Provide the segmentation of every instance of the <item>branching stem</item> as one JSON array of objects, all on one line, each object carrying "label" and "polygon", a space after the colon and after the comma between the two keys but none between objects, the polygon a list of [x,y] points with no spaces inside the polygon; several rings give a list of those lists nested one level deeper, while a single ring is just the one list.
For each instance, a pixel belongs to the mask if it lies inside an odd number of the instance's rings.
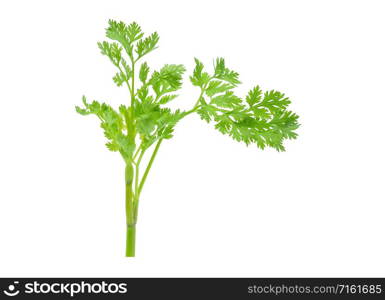
[{"label": "branching stem", "polygon": [[150,170],[154,160],[156,156],[160,146],[163,139],[159,139],[152,154],[148,164],[141,180],[140,183],[137,194],[138,199],[146,179]]}]

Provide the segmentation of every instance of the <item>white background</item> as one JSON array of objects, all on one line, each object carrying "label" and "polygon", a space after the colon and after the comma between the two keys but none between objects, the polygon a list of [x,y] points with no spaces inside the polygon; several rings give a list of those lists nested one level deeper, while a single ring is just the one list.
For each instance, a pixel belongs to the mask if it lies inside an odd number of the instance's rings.
[{"label": "white background", "polygon": [[[384,118],[385,22],[383,1],[142,1],[2,1],[0,5],[1,54],[0,59],[1,139],[0,160],[0,276],[385,276]],[[149,56],[150,66],[158,68],[166,63],[184,63],[188,69],[182,96],[172,104],[188,110],[195,102],[198,91],[191,87],[187,77],[194,67],[193,56],[198,57],[210,67],[214,57],[224,56],[229,66],[240,73],[243,84],[238,93],[243,95],[257,83],[265,89],[277,89],[289,95],[293,102],[291,108],[301,116],[298,140],[286,142],[287,152],[264,151],[239,144],[218,132],[194,114],[180,123],[172,140],[163,143],[143,191],[139,217],[136,259],[124,258],[125,232],[123,163],[118,154],[109,152],[104,146],[104,137],[96,119],[75,114],[74,106],[80,104],[81,96],[106,101],[115,106],[128,100],[127,92],[112,83],[114,68],[99,52],[95,42],[104,40],[104,29],[109,18],[139,23],[146,32],[158,31],[161,37],[160,48]]]}]

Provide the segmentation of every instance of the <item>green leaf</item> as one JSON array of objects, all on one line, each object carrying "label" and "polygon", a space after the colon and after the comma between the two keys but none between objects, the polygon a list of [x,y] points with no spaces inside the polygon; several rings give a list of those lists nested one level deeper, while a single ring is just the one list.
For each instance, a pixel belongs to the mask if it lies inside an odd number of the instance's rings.
[{"label": "green leaf", "polygon": [[150,95],[149,94],[149,90],[147,86],[145,85],[144,85],[139,89],[137,91],[137,96],[141,101],[142,102],[152,102],[153,97]]},{"label": "green leaf", "polygon": [[76,112],[77,112],[82,115],[87,115],[89,114],[87,110],[85,109],[80,108],[79,106],[75,106]]},{"label": "green leaf", "polygon": [[117,84],[118,87],[122,86],[123,83],[128,81],[128,79],[124,73],[120,72],[119,72],[113,77],[113,81]]},{"label": "green leaf", "polygon": [[171,87],[175,89],[179,89],[181,87],[182,81],[182,76],[185,71],[185,67],[182,65],[176,65],[172,64],[170,65],[165,65],[160,71],[159,75],[160,80],[162,80],[168,83]]},{"label": "green leaf", "polygon": [[238,80],[239,75],[238,73],[227,68],[226,68],[224,59],[222,58],[217,58],[215,62],[214,63],[214,78],[220,79],[228,82],[234,85],[236,85],[240,83],[239,78]]},{"label": "green leaf", "polygon": [[246,97],[246,102],[251,106],[255,105],[255,104],[260,102],[262,96],[262,92],[259,86],[257,86],[250,90],[247,96]]},{"label": "green leaf", "polygon": [[148,75],[150,69],[149,68],[146,62],[144,62],[143,64],[142,62],[139,73],[139,78],[143,84],[146,82]]},{"label": "green leaf", "polygon": [[152,134],[153,130],[155,129],[156,121],[159,117],[159,113],[160,109],[158,105],[151,102],[151,98],[146,97],[142,102],[138,102],[135,107],[136,125],[137,129],[140,134],[144,136],[148,136]]},{"label": "green leaf", "polygon": [[[236,96],[231,90],[234,86],[228,83],[223,87],[224,93],[220,95],[223,84],[220,80],[211,80],[204,90],[208,96],[211,96],[211,100],[208,105],[203,98],[200,102],[201,105],[197,112],[203,120],[208,122],[215,121],[215,128],[223,134],[227,134],[236,141],[243,142],[247,145],[254,143],[260,148],[272,147],[278,151],[284,151],[283,141],[286,139],[294,139],[298,136],[294,131],[299,127],[298,120],[298,116],[291,112],[286,110],[287,105],[290,103],[289,99],[282,93],[275,91],[271,91],[264,94],[258,86],[254,87],[247,95],[244,103],[242,99]],[[215,78],[223,78],[223,74],[229,74],[222,59],[218,59],[215,68]],[[229,90],[225,90],[228,86]]]},{"label": "green leaf", "polygon": [[282,135],[283,138],[294,139],[298,136],[297,135],[294,131],[295,130],[299,127],[298,120],[298,115],[290,111],[285,111],[281,110],[283,111],[278,111],[271,120],[270,123],[272,127],[272,129],[278,132]]},{"label": "green leaf", "polygon": [[234,85],[228,83],[224,83],[220,81],[215,80],[211,80],[213,81],[210,81],[206,89],[205,90],[206,94],[211,97],[212,96],[216,94],[224,92],[234,88]]},{"label": "green leaf", "polygon": [[113,152],[119,151],[120,148],[119,145],[114,142],[108,142],[105,144],[108,149],[109,150]]},{"label": "green leaf", "polygon": [[75,106],[76,112],[77,112],[82,115],[87,115],[91,113],[90,111],[89,113],[88,107],[87,100],[86,102],[86,98],[83,94],[82,99],[82,101],[85,108],[82,108],[78,106]]},{"label": "green leaf", "polygon": [[154,72],[151,77],[149,82],[152,87],[158,98],[163,95],[167,93],[173,92],[181,88],[182,82],[182,76],[185,71],[185,67],[183,65],[179,65],[169,64],[171,65],[166,65],[158,72]]},{"label": "green leaf", "polygon": [[158,123],[158,127],[157,132],[158,139],[160,138],[169,139],[173,137],[174,128],[177,123],[178,122],[185,116],[180,110],[176,110],[173,114],[169,109],[161,109],[162,115],[159,119],[157,123]]},{"label": "green leaf", "polygon": [[118,151],[122,154],[125,159],[128,159],[132,154],[135,149],[135,144],[130,140],[128,136],[125,132],[127,129],[127,125],[124,121],[124,116],[127,112],[128,108],[123,105],[119,106],[119,113],[110,106],[105,103],[101,103],[94,101],[88,104],[84,95],[82,100],[85,108],[76,107],[76,109],[79,113],[83,115],[94,114],[99,118],[101,122],[100,126],[104,130],[104,134],[108,141],[105,146],[111,151]]},{"label": "green leaf", "polygon": [[190,81],[191,81],[193,85],[198,86],[202,88],[205,85],[210,81],[210,77],[208,73],[204,72],[202,72],[204,67],[202,62],[201,62],[196,58],[194,58],[196,64],[192,76],[190,76]]},{"label": "green leaf", "polygon": [[123,157],[127,159],[130,158],[135,150],[135,144],[131,143],[131,142],[128,136],[127,136],[123,134],[119,133],[115,135],[115,142],[118,146],[119,147],[119,151],[122,153]]},{"label": "green leaf", "polygon": [[156,31],[149,36],[144,39],[139,41],[136,48],[136,52],[138,55],[138,59],[149,53],[157,48],[157,44],[159,40],[159,36]]},{"label": "green leaf", "polygon": [[233,121],[228,114],[223,114],[216,117],[217,124],[216,122],[215,128],[221,132],[223,134],[229,133],[230,129],[231,130],[233,123]]},{"label": "green leaf", "polygon": [[224,58],[217,58],[214,62],[214,75],[215,77],[219,77],[223,74],[225,73],[226,69],[225,64],[225,62]]},{"label": "green leaf", "polygon": [[135,108],[136,124],[137,129],[140,134],[142,141],[142,147],[147,148],[150,146],[156,141],[163,138],[168,139],[172,137],[173,129],[176,124],[179,120],[186,115],[178,110],[173,112],[168,108],[161,108],[158,103],[150,102],[138,102]]},{"label": "green leaf", "polygon": [[174,94],[169,94],[167,95],[166,95],[160,98],[161,99],[157,102],[160,104],[165,104],[169,102],[178,97],[178,95]]},{"label": "green leaf", "polygon": [[264,93],[264,96],[262,100],[259,104],[256,105],[260,106],[265,107],[271,111],[272,112],[279,110],[286,109],[287,107],[291,102],[288,97],[285,97],[285,94],[281,93],[277,91],[272,90]]},{"label": "green leaf", "polygon": [[118,22],[113,20],[109,20],[109,26],[106,30],[106,35],[107,37],[120,43],[131,58],[132,54],[132,43],[141,38],[143,34],[139,25],[134,22],[128,25],[122,22]]},{"label": "green leaf", "polygon": [[143,35],[141,28],[136,22],[132,22],[132,23],[128,25],[126,30],[127,34],[128,37],[130,42],[133,42],[139,40]]},{"label": "green leaf", "polygon": [[211,105],[203,104],[198,111],[197,111],[201,118],[201,119],[207,121],[205,122],[209,122],[217,117],[218,111],[215,107]]},{"label": "green leaf", "polygon": [[266,108],[253,106],[251,109],[251,110],[256,118],[264,120],[267,120],[271,118],[271,114],[270,113]]},{"label": "green leaf", "polygon": [[126,60],[122,57],[120,61],[121,61],[121,64],[123,68],[124,73],[125,71],[125,77],[126,75],[127,79],[130,79],[133,75],[133,73],[131,67],[127,64]]},{"label": "green leaf", "polygon": [[116,66],[118,66],[122,58],[121,51],[122,53],[122,48],[116,43],[111,43],[104,41],[103,42],[99,42],[97,43],[99,48],[100,49],[102,54],[108,56],[112,63]]},{"label": "green leaf", "polygon": [[227,93],[214,97],[211,101],[210,104],[213,104],[223,108],[235,108],[240,107],[241,103],[242,103],[242,99],[236,96],[233,92],[229,91],[225,92]]}]

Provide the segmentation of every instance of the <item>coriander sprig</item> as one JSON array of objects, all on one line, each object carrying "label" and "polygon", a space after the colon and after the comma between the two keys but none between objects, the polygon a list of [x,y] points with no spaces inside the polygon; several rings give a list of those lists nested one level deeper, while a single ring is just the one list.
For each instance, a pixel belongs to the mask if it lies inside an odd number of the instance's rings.
[{"label": "coriander sprig", "polygon": [[158,47],[159,35],[155,32],[145,37],[140,26],[134,22],[128,25],[122,22],[109,20],[105,36],[111,40],[99,42],[98,46],[102,54],[108,57],[117,70],[112,81],[119,87],[126,86],[129,93],[128,101],[115,109],[110,105],[96,101],[88,102],[84,95],[82,99],[83,107],[76,106],[76,111],[82,115],[95,115],[99,118],[101,127],[107,140],[106,146],[110,151],[119,152],[125,163],[126,211],[127,234],[126,241],[126,256],[135,256],[135,239],[140,195],[157,154],[163,140],[172,138],[175,127],[180,120],[196,111],[205,122],[214,122],[214,127],[222,133],[246,144],[255,144],[260,148],[271,147],[279,151],[284,151],[283,140],[297,138],[295,130],[299,127],[297,114],[287,110],[290,100],[284,94],[274,90],[264,92],[256,85],[244,98],[237,96],[233,90],[240,84],[238,72],[228,69],[223,58],[217,58],[214,62],[214,67],[211,73],[205,72],[203,63],[195,58],[195,67],[190,78],[191,83],[200,89],[200,94],[189,111],[172,110],[165,105],[179,97],[178,92],[182,87],[182,79],[186,70],[184,66],[179,64],[166,64],[159,70],[152,70],[142,59]]}]

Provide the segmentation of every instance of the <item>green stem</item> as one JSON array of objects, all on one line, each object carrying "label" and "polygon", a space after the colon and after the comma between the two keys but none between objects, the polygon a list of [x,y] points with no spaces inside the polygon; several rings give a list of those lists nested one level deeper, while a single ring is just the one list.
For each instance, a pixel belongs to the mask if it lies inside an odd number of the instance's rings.
[{"label": "green stem", "polygon": [[139,153],[142,149],[142,143],[141,143],[138,148],[135,152],[133,156],[133,159],[131,160],[135,161],[136,158]]},{"label": "green stem", "polygon": [[[132,157],[131,162],[126,165],[126,212],[127,224],[126,247],[126,257],[135,257],[135,245],[136,225],[138,213],[139,200],[142,189],[162,141],[162,139],[159,139],[156,145],[143,175],[139,184],[139,166],[145,151],[139,147]],[[131,89],[129,86],[131,97],[131,101],[130,114],[126,117],[131,122],[126,122],[131,126],[128,126],[128,134],[132,142],[135,142],[135,138],[136,134],[135,130],[134,115],[135,89],[134,81],[135,73],[135,61],[131,58],[132,66],[132,73]],[[185,113],[185,116],[196,111],[200,106],[200,101],[203,96],[206,87],[202,87],[200,95],[193,108]],[[138,155],[139,153],[139,157],[136,163],[133,163]],[[133,164],[135,165],[135,171],[133,165]],[[133,188],[133,183],[134,185],[134,191]]]},{"label": "green stem", "polygon": [[[162,139],[160,139],[157,143],[147,166],[144,174],[140,182],[140,185],[135,187],[135,197],[133,206],[134,208],[134,218],[136,222],[138,215],[138,213],[140,195],[142,189],[148,174],[150,170],[157,153],[159,148],[162,141]],[[140,159],[141,159],[144,153],[144,151],[142,151]],[[139,170],[136,177],[136,180],[139,176]],[[137,168],[139,165],[140,161],[138,160]]]},{"label": "green stem", "polygon": [[138,189],[139,173],[139,169],[141,161],[143,157],[145,151],[142,149],[137,162],[135,166],[135,195],[138,195]]},{"label": "green stem", "polygon": [[[134,164],[133,153],[126,164],[125,176],[126,192],[126,231],[126,257],[135,257],[135,239],[136,231],[135,202],[136,196],[133,189],[136,189],[137,185],[138,167],[139,160],[135,165],[135,173],[134,170]],[[131,101],[130,109],[127,113],[126,119],[127,127],[127,135],[129,139],[130,143],[135,144],[136,133],[135,126],[134,106],[135,100],[135,63],[131,55],[132,70],[131,88],[127,81],[127,85],[129,89]]]},{"label": "green stem", "polygon": [[196,105],[195,107],[194,105],[194,108],[188,111],[184,112],[184,116],[186,116],[197,111],[200,107],[200,105]]},{"label": "green stem", "polygon": [[138,190],[137,195],[137,197],[138,199],[140,194],[146,179],[148,174],[150,170],[156,155],[159,149],[160,145],[162,141],[162,139],[160,139],[157,143],[151,157],[144,174],[141,180]]},{"label": "green stem", "polygon": [[197,110],[200,106],[200,101],[202,98],[205,91],[206,85],[205,86],[201,88],[201,92],[194,106],[191,110],[187,111],[184,113],[185,115],[186,116],[192,113],[197,111]]},{"label": "green stem", "polygon": [[[117,66],[119,70],[121,73],[126,75],[127,77],[128,75],[128,74],[122,70],[119,64]],[[129,80],[125,80],[125,84],[126,83],[130,93],[131,95],[131,88],[128,81]]]},{"label": "green stem", "polygon": [[132,188],[133,178],[134,172],[132,164],[127,164],[125,173],[126,179],[126,231],[127,229],[126,236],[126,257],[131,257],[135,256],[135,228],[136,222],[134,214],[135,214],[134,201],[134,194]]},{"label": "green stem", "polygon": [[135,255],[135,250],[136,232],[136,226],[134,225],[127,225],[126,240],[126,257],[134,257]]},{"label": "green stem", "polygon": [[131,59],[132,65],[132,72],[131,87],[131,91],[130,89],[131,95],[131,107],[133,111],[134,106],[135,90],[135,62],[132,60]]},{"label": "green stem", "polygon": [[126,217],[127,225],[131,225],[135,224],[134,213],[134,207],[133,209],[134,201],[134,195],[132,187],[133,181],[134,172],[132,164],[127,164],[126,167],[125,172],[125,176],[126,196],[126,200],[125,204],[126,208]]}]

